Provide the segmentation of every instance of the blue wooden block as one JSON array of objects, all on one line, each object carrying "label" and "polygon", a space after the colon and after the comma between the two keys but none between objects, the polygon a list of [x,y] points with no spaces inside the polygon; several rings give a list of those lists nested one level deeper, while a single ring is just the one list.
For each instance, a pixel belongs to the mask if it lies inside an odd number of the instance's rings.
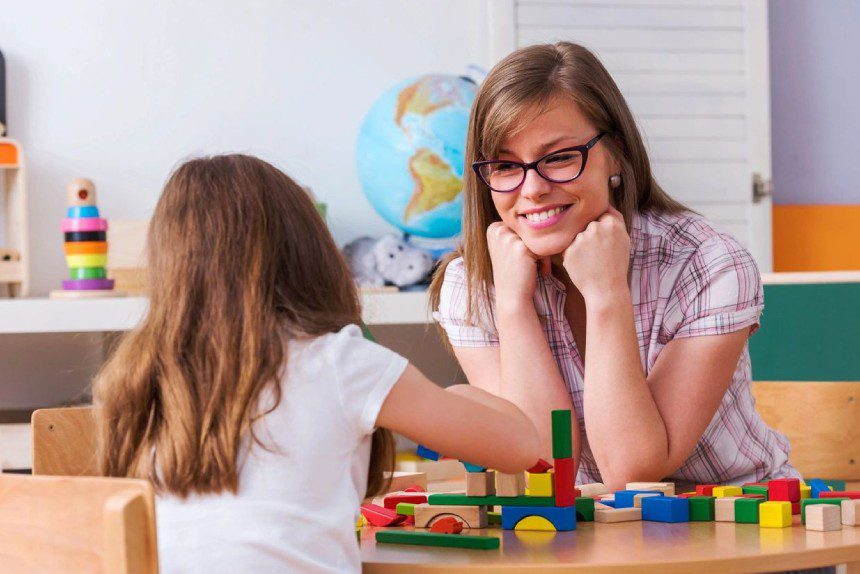
[{"label": "blue wooden block", "polygon": [[502,506],[502,528],[508,530],[513,530],[517,524],[524,518],[531,516],[539,516],[545,518],[554,525],[557,531],[571,531],[576,529],[576,506],[553,507]]},{"label": "blue wooden block", "polygon": [[482,467],[462,460],[460,462],[464,465],[466,472],[485,472],[487,467]]},{"label": "blue wooden block", "polygon": [[99,210],[97,206],[75,206],[67,208],[67,218],[96,218],[100,217]]},{"label": "blue wooden block", "polygon": [[429,460],[438,461],[440,457],[439,453],[430,449],[419,444],[416,453],[417,455]]},{"label": "blue wooden block", "polygon": [[819,498],[820,492],[829,492],[830,488],[824,480],[820,479],[810,479],[807,483],[811,489],[811,498]]},{"label": "blue wooden block", "polygon": [[661,496],[663,497],[650,497],[642,499],[642,520],[649,521],[674,523],[683,522],[689,522],[690,516],[688,499]]},{"label": "blue wooden block", "polygon": [[614,508],[616,508],[616,504],[614,500],[596,500],[596,502],[598,502],[604,505]]},{"label": "blue wooden block", "polygon": [[620,490],[615,492],[615,503],[614,507],[619,509],[622,508],[627,508],[634,507],[634,497],[638,494],[657,494],[660,496],[664,496],[663,492],[656,491],[634,490]]}]

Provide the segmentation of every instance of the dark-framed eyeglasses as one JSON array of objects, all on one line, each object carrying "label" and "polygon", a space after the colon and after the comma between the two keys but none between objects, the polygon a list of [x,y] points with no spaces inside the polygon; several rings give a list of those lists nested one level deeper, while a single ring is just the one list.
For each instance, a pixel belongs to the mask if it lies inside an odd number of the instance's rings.
[{"label": "dark-framed eyeglasses", "polygon": [[485,160],[472,163],[472,167],[477,176],[486,184],[489,189],[496,192],[505,193],[514,191],[522,185],[529,170],[533,169],[544,179],[553,183],[568,183],[578,178],[584,172],[589,150],[608,132],[601,132],[585,144],[553,151],[533,162],[523,163],[510,160]]}]

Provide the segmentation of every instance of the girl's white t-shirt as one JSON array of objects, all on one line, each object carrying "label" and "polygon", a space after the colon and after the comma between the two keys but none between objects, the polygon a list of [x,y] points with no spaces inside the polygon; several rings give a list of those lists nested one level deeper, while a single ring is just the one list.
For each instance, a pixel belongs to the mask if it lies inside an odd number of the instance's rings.
[{"label": "girl's white t-shirt", "polygon": [[238,493],[188,497],[184,500],[172,495],[157,497],[156,510],[160,564],[162,574],[187,573],[358,572],[361,566],[354,525],[366,490],[372,434],[380,407],[408,364],[405,358],[364,338],[359,327],[353,324],[337,332],[307,340],[294,340],[289,343],[286,375],[281,382],[282,396],[276,409],[259,420],[254,431],[269,450],[249,441],[240,468]]}]

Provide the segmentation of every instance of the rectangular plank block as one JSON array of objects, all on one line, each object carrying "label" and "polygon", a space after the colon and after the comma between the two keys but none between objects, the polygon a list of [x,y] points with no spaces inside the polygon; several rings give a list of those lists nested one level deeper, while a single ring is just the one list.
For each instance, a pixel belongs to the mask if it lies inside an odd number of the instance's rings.
[{"label": "rectangular plank block", "polygon": [[464,548],[477,549],[497,549],[500,545],[499,538],[494,537],[456,534],[445,534],[426,532],[416,532],[396,530],[377,531],[376,536],[377,543],[385,543]]},{"label": "rectangular plank block", "polygon": [[575,466],[573,458],[556,458],[554,461],[554,487],[556,506],[571,506],[575,504],[576,493],[575,480]]},{"label": "rectangular plank block", "polygon": [[715,521],[715,502],[716,498],[712,496],[694,496],[689,498],[690,510],[690,521]]},{"label": "rectangular plank block", "polygon": [[742,491],[744,495],[751,494],[755,494],[763,496],[765,499],[770,500],[769,495],[769,491],[767,486],[751,485],[746,485],[742,487]]},{"label": "rectangular plank block", "polygon": [[843,500],[850,500],[846,498],[809,498],[801,501],[801,523],[806,524],[806,513],[809,508],[814,506],[823,504],[830,505],[840,506]]},{"label": "rectangular plank block", "polygon": [[642,519],[646,521],[665,522],[671,523],[686,522],[690,522],[690,512],[689,499],[661,496],[651,496],[646,498],[642,499]]},{"label": "rectangular plank block", "polygon": [[577,487],[580,490],[583,497],[592,497],[592,498],[609,493],[609,489],[602,483],[592,483],[588,484],[584,484]]},{"label": "rectangular plank block", "polygon": [[552,437],[552,450],[553,458],[558,459],[564,459],[572,457],[572,435],[571,410],[553,410],[551,413]]},{"label": "rectangular plank block", "polygon": [[659,491],[668,496],[675,496],[675,484],[671,482],[631,482],[626,484],[625,490],[648,491]]},{"label": "rectangular plank block", "polygon": [[717,498],[730,497],[740,497],[743,493],[742,488],[737,486],[727,485],[729,486],[718,486],[713,488],[712,495]]},{"label": "rectangular plank block", "polygon": [[658,496],[664,496],[661,492],[629,490],[620,490],[615,492],[615,508],[622,508],[635,507],[635,496],[641,494],[653,496],[656,494]]},{"label": "rectangular plank block", "polygon": [[488,471],[484,472],[466,472],[466,494],[469,496],[491,496],[496,494],[495,485],[495,471]]},{"label": "rectangular plank block", "polygon": [[841,508],[842,524],[848,526],[860,526],[860,500],[844,500],[841,504]]},{"label": "rectangular plank block", "polygon": [[721,497],[715,499],[715,521],[722,522],[735,522],[735,501],[740,497]]},{"label": "rectangular plank block", "polygon": [[762,503],[759,507],[759,523],[761,527],[770,528],[783,528],[792,526],[792,503],[787,501],[769,501]]},{"label": "rectangular plank block", "polygon": [[497,497],[516,497],[525,495],[525,485],[524,472],[510,474],[497,472],[495,474],[495,491]]},{"label": "rectangular plank block", "polygon": [[465,506],[443,505],[418,504],[414,506],[415,527],[420,528],[428,528],[438,517],[454,515],[458,520],[463,521],[464,528],[486,528],[488,524],[487,513],[487,507],[483,506]]},{"label": "rectangular plank block", "polygon": [[384,497],[384,507],[390,509],[395,509],[399,503],[403,502],[415,504],[426,503],[428,495],[426,492],[422,493],[412,492],[397,492],[389,494]]},{"label": "rectangular plank block", "polygon": [[746,498],[742,497],[735,500],[735,522],[740,523],[759,524],[759,508],[762,503],[767,502],[762,498]]},{"label": "rectangular plank block", "polygon": [[428,503],[432,505],[456,505],[479,506],[494,506],[498,505],[513,506],[555,506],[555,498],[551,497],[528,497],[524,496],[514,497],[501,497],[497,496],[477,497],[468,496],[464,494],[454,493],[439,493],[428,495]]},{"label": "rectangular plank block", "polygon": [[659,492],[653,492],[651,493],[642,493],[634,495],[633,500],[633,507],[641,507],[643,498],[658,496],[664,496]]},{"label": "rectangular plank block", "polygon": [[821,492],[819,496],[820,499],[827,498],[846,498],[855,500],[860,499],[860,491],[831,491],[829,492]]},{"label": "rectangular plank block", "polygon": [[602,523],[612,523],[642,520],[642,508],[629,507],[620,509],[610,508],[607,509],[601,508],[595,510],[594,518],[595,522]]},{"label": "rectangular plank block", "polygon": [[414,509],[415,503],[408,503],[404,502],[402,503],[398,503],[395,509],[395,512],[400,515],[410,516],[414,516]]},{"label": "rectangular plank block", "polygon": [[533,524],[522,525],[520,522],[530,517],[540,517],[549,521],[556,531],[570,531],[576,529],[576,510],[574,506],[560,507],[510,507],[502,506],[502,528],[508,530],[550,530],[545,525]]},{"label": "rectangular plank block", "polygon": [[841,530],[842,526],[841,519],[841,507],[828,504],[820,504],[811,506],[806,509],[806,529],[817,531],[830,531]]}]

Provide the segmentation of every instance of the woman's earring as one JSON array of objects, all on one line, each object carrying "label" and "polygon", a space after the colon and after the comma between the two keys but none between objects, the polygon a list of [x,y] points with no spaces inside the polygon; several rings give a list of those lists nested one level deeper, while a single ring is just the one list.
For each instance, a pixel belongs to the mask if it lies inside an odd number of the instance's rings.
[{"label": "woman's earring", "polygon": [[609,182],[610,188],[615,189],[619,188],[621,185],[621,176],[618,174],[614,174],[616,175],[612,175],[609,179]]}]

